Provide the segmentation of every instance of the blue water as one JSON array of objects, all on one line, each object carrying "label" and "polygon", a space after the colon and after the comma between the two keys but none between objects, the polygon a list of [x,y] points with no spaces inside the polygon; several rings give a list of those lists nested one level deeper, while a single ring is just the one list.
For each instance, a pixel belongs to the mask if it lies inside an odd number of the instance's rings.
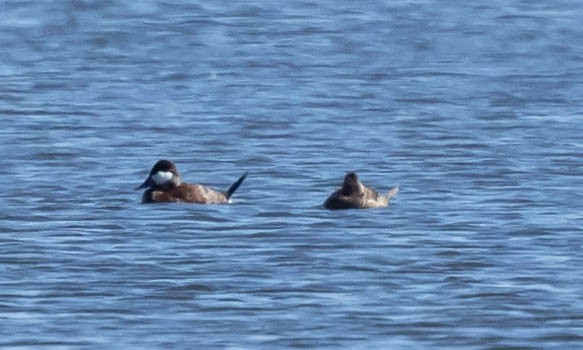
[{"label": "blue water", "polygon": [[[583,162],[583,3],[576,1],[383,1],[124,2],[71,0],[67,1],[0,1],[0,301],[0,349],[280,349],[284,348],[375,349],[583,349]],[[224,189],[246,170],[251,173],[228,206],[140,205],[141,192],[134,190],[159,158],[174,159],[185,180]],[[339,185],[346,171],[357,171],[364,183],[382,192],[397,184],[402,191],[387,209],[328,212],[320,204]]]}]

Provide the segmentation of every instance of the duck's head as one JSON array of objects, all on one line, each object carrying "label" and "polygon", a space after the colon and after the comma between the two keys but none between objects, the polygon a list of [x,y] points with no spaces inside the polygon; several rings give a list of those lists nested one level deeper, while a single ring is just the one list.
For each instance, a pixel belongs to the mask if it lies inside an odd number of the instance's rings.
[{"label": "duck's head", "polygon": [[166,160],[159,160],[152,168],[147,178],[141,185],[136,188],[136,190],[146,188],[158,187],[159,188],[170,188],[178,186],[182,183],[180,175],[175,165],[172,161]]},{"label": "duck's head", "polygon": [[353,172],[349,172],[345,177],[343,182],[342,189],[342,193],[345,195],[350,195],[356,193],[361,193],[362,191],[362,185],[359,180],[357,174]]}]

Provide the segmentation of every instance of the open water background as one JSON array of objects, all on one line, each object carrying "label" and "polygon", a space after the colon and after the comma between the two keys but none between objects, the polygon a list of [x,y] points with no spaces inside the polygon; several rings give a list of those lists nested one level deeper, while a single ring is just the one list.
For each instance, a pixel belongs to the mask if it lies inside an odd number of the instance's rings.
[{"label": "open water background", "polygon": [[[1,349],[257,349],[305,348],[398,349],[583,349],[583,195],[583,25],[583,3],[579,1],[291,1],[4,1],[0,2],[0,341]],[[158,158],[174,159],[185,180],[225,188],[246,170],[251,173],[229,206],[139,205],[141,193],[134,190]],[[364,183],[383,191],[400,184],[402,192],[387,210],[328,212],[320,206],[349,170],[357,171]]]}]

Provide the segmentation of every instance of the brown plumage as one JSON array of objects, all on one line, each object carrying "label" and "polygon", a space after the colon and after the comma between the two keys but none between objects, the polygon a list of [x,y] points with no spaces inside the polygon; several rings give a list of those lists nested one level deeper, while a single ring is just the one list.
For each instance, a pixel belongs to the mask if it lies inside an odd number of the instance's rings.
[{"label": "brown plumage", "polygon": [[381,195],[374,190],[367,187],[359,181],[358,176],[353,172],[346,174],[343,182],[342,187],[331,194],[324,203],[325,207],[331,210],[344,209],[357,209],[376,208],[387,207],[391,198],[395,196],[398,192],[400,188],[396,187],[392,188],[386,195]]},{"label": "brown plumage", "polygon": [[210,204],[229,203],[232,195],[246,178],[247,172],[243,175],[224,192],[215,190],[209,187],[198,184],[191,184],[183,183],[180,175],[174,163],[168,160],[159,160],[151,170],[146,180],[135,189],[147,188],[142,197],[142,203],[173,202],[182,202],[191,203]]}]

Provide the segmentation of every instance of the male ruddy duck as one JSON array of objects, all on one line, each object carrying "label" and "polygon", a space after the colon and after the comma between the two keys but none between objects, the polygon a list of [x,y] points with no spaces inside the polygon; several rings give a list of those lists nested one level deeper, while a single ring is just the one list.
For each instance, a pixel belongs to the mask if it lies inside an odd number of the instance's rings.
[{"label": "male ruddy duck", "polygon": [[388,207],[390,199],[398,193],[399,189],[398,187],[392,188],[385,196],[381,195],[374,190],[367,187],[359,181],[358,177],[355,172],[350,172],[345,177],[342,187],[331,194],[324,203],[324,206],[328,209],[332,210],[341,209],[356,209],[375,208]]},{"label": "male ruddy duck", "polygon": [[244,174],[224,192],[214,190],[208,187],[198,184],[191,184],[183,183],[180,175],[174,163],[168,160],[159,160],[152,168],[147,178],[136,190],[140,189],[147,188],[142,197],[142,203],[173,202],[179,202],[209,204],[230,203],[230,198],[246,178],[247,173]]}]

